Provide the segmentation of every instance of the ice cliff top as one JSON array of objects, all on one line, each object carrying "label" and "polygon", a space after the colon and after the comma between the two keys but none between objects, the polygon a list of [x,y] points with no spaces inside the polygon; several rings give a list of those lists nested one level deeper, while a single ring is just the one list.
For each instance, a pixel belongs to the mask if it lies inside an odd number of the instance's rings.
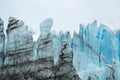
[{"label": "ice cliff top", "polygon": [[[41,31],[41,33],[45,34],[44,33],[49,33],[52,26],[53,25],[53,19],[52,18],[49,18],[40,23],[40,31]],[[93,21],[92,23],[89,23],[88,25],[85,26],[86,25],[80,24],[81,26],[84,26],[84,28],[85,28],[89,26],[90,27],[89,25],[91,25],[91,27],[94,26],[93,28],[97,27],[97,28],[106,28],[107,30],[110,30],[112,32],[116,33],[119,32],[119,30],[112,30],[112,29],[110,29],[109,27],[103,24],[100,23],[98,24],[98,21],[96,20]],[[24,22],[22,20],[18,20],[15,17],[9,17],[8,21],[9,22],[7,27],[11,26],[12,25],[15,26],[17,24],[18,26],[21,26],[24,25]],[[4,24],[2,19],[0,18],[0,24]],[[15,24],[15,23],[17,23]],[[14,25],[13,25],[14,24]],[[91,24],[92,24],[92,25]],[[95,25],[95,26],[94,26]],[[76,27],[77,27],[77,26]]]}]

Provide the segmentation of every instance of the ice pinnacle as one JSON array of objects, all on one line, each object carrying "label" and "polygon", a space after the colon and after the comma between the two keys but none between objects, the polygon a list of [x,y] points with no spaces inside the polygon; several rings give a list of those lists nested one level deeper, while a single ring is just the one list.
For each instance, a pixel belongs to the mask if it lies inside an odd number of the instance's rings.
[{"label": "ice pinnacle", "polygon": [[49,34],[51,28],[53,24],[53,19],[51,18],[49,18],[45,20],[40,24],[40,28],[41,34]]}]

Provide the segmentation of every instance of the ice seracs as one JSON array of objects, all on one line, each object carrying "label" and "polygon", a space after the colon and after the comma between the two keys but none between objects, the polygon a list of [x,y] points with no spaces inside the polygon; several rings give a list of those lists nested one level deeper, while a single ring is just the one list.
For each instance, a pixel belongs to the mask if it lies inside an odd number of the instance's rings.
[{"label": "ice seracs", "polygon": [[4,28],[4,24],[2,19],[0,17],[0,67],[4,66],[3,65],[4,54],[5,44],[5,39]]},{"label": "ice seracs", "polygon": [[[87,79],[94,78],[96,80],[109,80],[107,79],[114,80],[118,80],[119,76],[120,76],[118,72],[119,71],[116,67],[117,70],[114,70],[114,66],[117,64],[118,65],[120,64],[118,63],[114,64],[114,60],[115,62],[117,61],[119,62],[119,58],[118,60],[119,54],[119,33],[117,33],[117,37],[116,38],[116,33],[114,32],[105,25],[102,24],[98,25],[96,20],[86,26],[82,25],[80,25],[80,29],[79,36],[75,31],[74,37],[73,35],[73,40],[72,44],[73,48],[73,63],[81,78],[81,79],[85,80]],[[111,66],[108,66],[109,65]]]},{"label": "ice seracs", "polygon": [[41,58],[45,58],[53,55],[53,37],[54,37],[50,32],[51,26],[52,28],[53,20],[50,18],[47,19],[42,22],[41,21],[40,28],[41,33],[37,41],[37,53],[38,55],[37,56]]},{"label": "ice seracs", "polygon": [[[27,54],[26,52],[25,48],[26,49],[31,49],[33,46],[33,40],[32,33],[28,31],[28,26],[26,26],[22,20],[19,20],[13,17],[9,17],[8,22],[7,31],[6,29],[7,34],[7,38],[6,49],[6,57],[4,63],[5,66],[9,65],[13,65],[14,63],[14,65],[18,63],[24,62],[27,60],[25,59],[30,60],[32,59],[32,56],[31,56],[33,52],[32,53],[32,49],[30,53],[29,52]],[[26,54],[23,54],[26,56],[23,56],[19,53],[26,53]],[[29,53],[29,57],[28,54]]]},{"label": "ice seracs", "polygon": [[[64,80],[62,79],[69,80],[81,80],[93,80],[119,80],[120,78],[120,31],[114,31],[110,29],[105,25],[103,24],[99,24],[96,20],[89,24],[85,26],[85,25],[80,24],[80,29],[78,34],[75,30],[72,38],[71,35],[69,31],[65,32],[65,33],[61,31],[58,35],[53,32],[51,32],[51,30],[53,23],[53,19],[49,18],[45,20],[40,23],[40,29],[41,33],[37,41],[33,43],[32,33],[28,30],[28,26],[26,26],[22,20],[19,20],[13,17],[10,17],[8,21],[7,32],[7,41],[5,45],[5,43],[4,26],[3,21],[4,20],[0,19],[0,69],[0,80],[2,80],[6,79],[6,76],[13,80],[17,79],[16,78],[20,77],[20,80],[28,79],[31,80],[37,79],[44,80],[48,79],[53,80]],[[76,70],[79,75],[79,78],[76,72]],[[15,74],[15,78],[13,78],[14,76],[13,75]],[[4,51],[6,51],[6,55],[5,53]],[[1,79],[2,76],[3,79]]]},{"label": "ice seracs", "polygon": [[33,41],[32,32],[31,34],[28,30],[28,26],[24,25],[24,22],[21,20],[17,20],[17,19],[13,17],[9,17],[9,18],[8,22],[9,20],[7,31],[7,37],[8,35],[7,39],[8,37],[7,42],[7,51],[12,50],[18,49],[16,48],[19,47],[25,44],[27,44]]},{"label": "ice seracs", "polygon": [[47,19],[42,22],[41,21],[40,28],[41,34],[42,34],[46,35],[50,33],[50,30],[53,24],[53,22],[52,18],[49,18]]}]

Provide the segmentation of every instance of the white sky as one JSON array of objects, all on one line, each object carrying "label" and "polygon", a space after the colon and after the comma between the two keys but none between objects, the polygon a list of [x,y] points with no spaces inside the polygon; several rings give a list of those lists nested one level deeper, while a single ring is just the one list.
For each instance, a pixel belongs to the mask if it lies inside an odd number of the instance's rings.
[{"label": "white sky", "polygon": [[39,28],[40,22],[47,18],[52,17],[54,21],[54,26],[53,24],[52,30],[54,30],[58,33],[61,30],[66,31],[70,30],[69,31],[73,32],[74,30],[78,31],[80,22],[81,23],[86,24],[91,22],[96,19],[97,20],[101,23],[103,23],[107,25],[112,28],[119,28],[120,26],[120,0],[0,0],[0,17],[4,20],[5,24],[5,26],[7,25],[9,16],[11,16],[15,17],[24,21],[26,25],[27,25],[31,28],[32,28],[34,32],[38,35],[40,34],[40,30]]}]

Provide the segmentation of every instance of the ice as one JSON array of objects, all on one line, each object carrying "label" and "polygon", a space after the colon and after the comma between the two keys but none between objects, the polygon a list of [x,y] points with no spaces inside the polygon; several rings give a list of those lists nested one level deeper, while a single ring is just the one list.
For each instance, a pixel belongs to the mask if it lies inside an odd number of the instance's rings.
[{"label": "ice", "polygon": [[4,28],[4,24],[2,19],[0,17],[0,67],[4,66],[3,65],[4,52],[5,46],[4,48],[5,44],[5,39]]},{"label": "ice", "polygon": [[[58,35],[53,32],[51,32],[51,27],[52,29],[53,22],[52,18],[49,18],[41,22],[40,27],[41,34],[39,36],[38,40],[33,43],[32,36],[32,35],[28,30],[28,26],[24,25],[24,22],[13,17],[10,17],[7,29],[7,42],[5,45],[4,26],[3,21],[0,19],[0,67],[3,65],[3,58],[5,51],[8,53],[5,60],[4,65],[6,65],[16,63],[23,62],[26,60],[24,59],[34,60],[43,58],[49,58],[53,57],[54,61],[54,65],[58,66],[57,65],[60,60],[64,60],[73,63],[75,69],[79,75],[79,77],[83,80],[119,80],[120,78],[120,30],[114,31],[109,28],[105,25],[97,22],[97,20],[93,21],[94,22],[87,24],[89,25],[84,25],[80,24],[79,27],[79,32],[74,31],[73,37],[71,37],[72,33],[71,35],[69,31],[64,32],[60,31]],[[24,50],[26,49],[33,49],[33,52],[28,52],[30,53],[26,56],[22,56],[18,58],[17,56],[13,58],[13,56],[9,56],[10,52],[10,51],[14,51],[21,50],[21,52],[25,53]],[[6,50],[5,49],[4,45],[5,47],[6,45]]]},{"label": "ice", "polygon": [[118,52],[119,62],[120,60],[120,31],[117,31],[116,35],[118,39]]},{"label": "ice", "polygon": [[53,24],[53,22],[52,18],[49,18],[47,19],[42,22],[41,21],[40,28],[41,34],[49,34],[50,32],[50,30]]},{"label": "ice", "polygon": [[28,31],[28,26],[24,25],[24,22],[21,20],[17,20],[17,19],[13,17],[9,17],[9,21],[8,19],[9,23],[8,21],[7,36],[8,36],[7,39],[7,51],[12,50],[14,50],[21,46],[25,44],[32,43],[33,40],[32,33]]},{"label": "ice", "polygon": [[53,47],[54,34],[51,34],[50,31],[53,24],[53,20],[50,18],[47,19],[41,22],[40,27],[41,34],[40,35],[38,39],[36,44],[37,44],[36,48],[37,50],[37,54],[39,55],[36,55],[40,58],[44,58],[49,57],[54,55],[54,45]]},{"label": "ice", "polygon": [[[115,71],[112,69],[119,69],[114,67],[115,65],[120,66],[119,63],[114,64],[114,61],[118,61],[118,63],[120,58],[119,53],[119,31],[115,32],[110,29],[105,25],[100,23],[99,25],[96,20],[86,26],[81,24],[80,25],[80,29],[79,33],[75,32],[74,32],[72,44],[73,52],[73,64],[76,69],[76,70],[79,74],[82,80],[86,80],[92,78],[90,79],[100,80],[113,79],[118,80],[119,76],[120,76],[119,72],[120,70],[115,70]],[[111,66],[108,66],[109,65]]]}]

